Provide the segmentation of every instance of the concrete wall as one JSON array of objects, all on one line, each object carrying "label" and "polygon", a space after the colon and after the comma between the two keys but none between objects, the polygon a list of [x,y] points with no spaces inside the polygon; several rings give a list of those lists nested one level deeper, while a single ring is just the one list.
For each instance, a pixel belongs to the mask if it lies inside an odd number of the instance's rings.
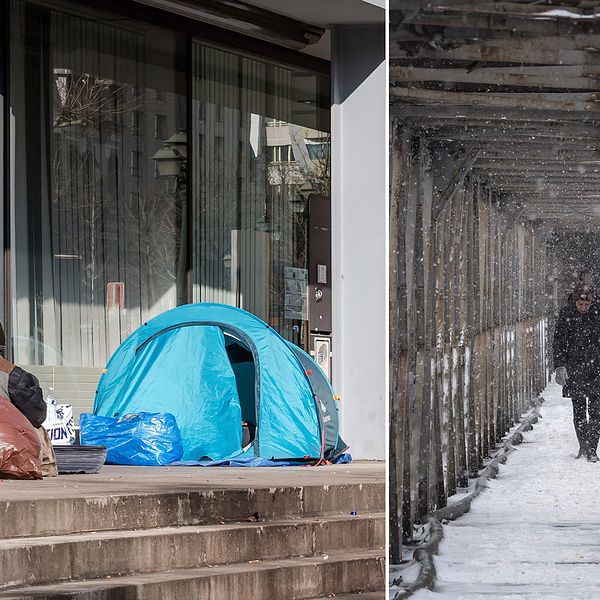
[{"label": "concrete wall", "polygon": [[385,63],[385,29],[382,21],[381,26],[339,26],[332,29],[332,196],[333,306],[333,380],[335,388],[341,396],[341,432],[355,459],[384,459],[386,454],[386,417],[388,342],[388,253],[387,246],[388,212],[386,170],[387,153],[386,130],[387,81]]}]

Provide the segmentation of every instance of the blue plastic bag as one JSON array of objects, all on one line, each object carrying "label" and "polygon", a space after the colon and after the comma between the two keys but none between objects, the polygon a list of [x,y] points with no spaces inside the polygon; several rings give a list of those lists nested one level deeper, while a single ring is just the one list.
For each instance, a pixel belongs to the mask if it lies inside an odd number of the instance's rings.
[{"label": "blue plastic bag", "polygon": [[159,466],[180,460],[183,455],[183,448],[181,434],[174,416],[169,413],[141,413],[131,414],[118,418],[106,417],[90,414],[82,414],[80,418],[80,436],[82,445],[102,445],[107,447],[107,464],[146,466]]}]

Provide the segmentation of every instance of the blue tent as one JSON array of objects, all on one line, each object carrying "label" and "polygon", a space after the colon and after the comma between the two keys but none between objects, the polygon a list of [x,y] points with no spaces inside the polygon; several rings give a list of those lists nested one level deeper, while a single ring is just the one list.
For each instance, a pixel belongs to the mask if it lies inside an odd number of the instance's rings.
[{"label": "blue tent", "polygon": [[296,346],[288,342],[256,316],[232,306],[210,303],[181,305],[147,322],[125,340],[111,358],[99,383],[94,409],[96,415],[117,417],[137,412],[168,412],[174,415],[181,431],[184,448],[183,460],[220,460],[243,455],[274,459],[306,458],[310,460],[333,459],[347,448],[337,432],[339,423],[337,404],[329,382],[313,359]]}]

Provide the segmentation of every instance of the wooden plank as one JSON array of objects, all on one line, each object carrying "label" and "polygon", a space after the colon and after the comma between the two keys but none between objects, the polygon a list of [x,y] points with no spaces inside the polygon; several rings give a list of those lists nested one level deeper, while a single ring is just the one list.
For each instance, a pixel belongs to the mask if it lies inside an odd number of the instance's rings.
[{"label": "wooden plank", "polygon": [[390,193],[390,326],[391,375],[390,388],[390,548],[392,562],[396,564],[400,563],[402,551],[401,538],[406,529],[411,530],[410,509],[405,511],[404,498],[407,488],[405,479],[407,457],[405,452],[407,435],[407,405],[406,384],[408,380],[408,360],[406,330],[406,253],[404,240],[406,228],[406,199],[405,195],[407,167],[410,153],[410,129],[398,121],[391,124],[392,135],[391,170],[392,183]]},{"label": "wooden plank", "polygon": [[467,153],[463,160],[455,169],[446,187],[440,194],[432,213],[432,218],[434,222],[438,219],[440,215],[446,206],[473,166],[481,153],[479,149]]},{"label": "wooden plank", "polygon": [[447,367],[444,353],[445,341],[445,277],[446,273],[445,268],[446,258],[444,252],[445,247],[444,243],[445,221],[431,221],[434,229],[435,257],[435,314],[433,323],[436,330],[436,403],[437,427],[439,443],[440,460],[444,498],[447,498],[448,480],[448,433],[447,396],[445,392],[447,383]]},{"label": "wooden plank", "polygon": [[571,94],[535,93],[486,94],[478,93],[456,92],[399,87],[390,87],[390,95],[394,98],[409,101],[473,106],[496,107],[573,112],[591,112],[598,111],[599,94],[594,92]]},{"label": "wooden plank", "polygon": [[503,147],[501,150],[496,148],[482,148],[481,159],[497,160],[544,160],[560,162],[564,164],[574,163],[581,164],[583,160],[595,161],[597,156],[599,156],[598,150],[591,148],[583,146],[572,148],[566,150],[553,147],[544,147],[540,146],[536,147]]},{"label": "wooden plank", "polygon": [[559,136],[571,136],[579,139],[587,135],[594,135],[600,131],[600,125],[587,122],[583,123],[566,121],[560,122],[554,119],[528,122],[489,117],[489,118],[477,118],[453,121],[439,118],[429,118],[424,126],[428,135],[442,132],[450,134],[456,131],[467,131],[476,130],[483,133],[489,130],[498,130],[502,132],[513,131],[519,134],[525,134],[541,136],[546,135],[550,137]]},{"label": "wooden plank", "polygon": [[464,102],[460,105],[439,103],[410,104],[394,99],[394,95],[390,93],[390,116],[401,118],[409,118],[425,124],[429,120],[436,120],[444,118],[456,119],[457,122],[474,120],[503,119],[514,121],[522,121],[527,123],[559,120],[568,121],[587,122],[591,124],[596,124],[600,121],[597,112],[584,113],[578,112],[569,113],[563,110],[525,110],[518,108],[499,106],[473,106],[469,103]]},{"label": "wooden plank", "polygon": [[477,229],[477,205],[481,192],[481,180],[475,177],[467,208],[468,216],[467,233],[469,241],[467,263],[467,320],[468,328],[466,336],[470,349],[468,360],[468,369],[469,381],[467,402],[468,406],[469,434],[467,462],[470,477],[476,477],[480,462],[477,442],[478,438],[477,430],[478,426],[477,411],[476,407],[478,382],[476,378],[478,355],[478,348],[476,338],[478,329],[477,324],[479,312],[478,308],[479,290],[479,260]]},{"label": "wooden plank", "polygon": [[430,445],[429,433],[430,429],[429,423],[431,410],[430,401],[430,359],[426,349],[425,300],[424,289],[425,285],[424,260],[425,251],[424,242],[424,227],[423,218],[424,204],[425,150],[423,137],[418,135],[413,142],[412,155],[413,159],[411,165],[414,181],[414,191],[413,198],[415,206],[413,259],[413,276],[415,345],[417,349],[416,393],[415,414],[415,425],[419,430],[418,443],[414,445],[418,456],[417,493],[417,512],[419,520],[428,513],[429,471],[429,458],[428,454]]},{"label": "wooden plank", "polygon": [[[579,90],[598,90],[598,79],[600,71],[594,72],[595,67],[578,65],[541,67],[524,67],[520,66],[508,67],[456,68],[429,68],[402,65],[404,66],[390,66],[389,71],[390,82],[441,82],[496,85],[520,87],[529,87],[556,88],[560,89],[571,88]],[[591,72],[587,77],[574,74],[587,71]]]},{"label": "wooden plank", "polygon": [[533,19],[527,16],[518,16],[487,14],[475,14],[468,15],[436,13],[431,11],[412,11],[406,13],[403,19],[394,18],[390,14],[390,20],[394,25],[394,29],[411,25],[426,25],[439,27],[464,29],[466,27],[473,29],[479,29],[483,32],[498,30],[499,31],[514,32],[521,35],[537,35],[542,36],[557,35],[572,35],[578,33],[600,33],[600,27],[598,23],[587,20],[580,21],[569,19]]},{"label": "wooden plank", "polygon": [[[389,11],[401,11],[421,9],[429,9],[433,6],[435,6],[434,0],[389,0]],[[461,5],[465,5],[465,0],[443,0],[443,6]]]},{"label": "wooden plank", "polygon": [[[488,43],[468,44],[450,48],[437,48],[427,43],[411,43],[409,48],[405,49],[396,44],[390,44],[390,59],[397,60],[402,59],[416,65],[419,60],[442,60],[446,62],[465,63],[479,62],[489,64],[496,63],[522,65],[580,65],[595,64],[594,54],[585,50],[578,50],[554,48],[539,48],[530,42],[516,38],[509,45],[502,40],[492,40]],[[528,43],[528,49],[520,49],[519,44]],[[452,66],[461,67],[460,63]]]},{"label": "wooden plank", "polygon": [[558,171],[564,174],[576,174],[582,177],[594,176],[595,177],[600,177],[600,170],[596,165],[592,165],[587,168],[583,165],[577,164],[573,165],[559,161],[534,161],[526,162],[508,157],[503,159],[499,158],[493,161],[482,159],[478,160],[476,165],[474,165],[474,171],[480,174],[492,171],[503,177],[506,174],[519,173],[533,176],[538,175],[544,175],[548,173],[554,173]]},{"label": "wooden plank", "polygon": [[[415,272],[415,244],[417,209],[416,195],[417,191],[414,162],[411,160],[406,171],[407,183],[404,190],[405,198],[406,225],[404,235],[406,271],[406,338],[408,354],[407,401],[407,436],[409,444],[408,463],[409,472],[410,508],[411,523],[417,522],[419,517],[418,493],[419,467],[420,463],[419,452],[420,446],[422,399],[417,393],[417,374],[418,362],[416,338],[416,326],[417,308],[415,300],[414,278]],[[410,155],[415,141],[411,140]]]},{"label": "wooden plank", "polygon": [[466,380],[465,370],[466,366],[466,319],[467,315],[466,302],[467,283],[466,274],[466,267],[467,257],[466,250],[468,189],[471,183],[467,177],[464,182],[458,199],[460,203],[460,223],[456,238],[457,254],[457,270],[456,274],[458,284],[456,304],[458,364],[458,375],[456,399],[456,405],[458,441],[457,448],[458,457],[457,462],[458,479],[457,484],[461,487],[466,487],[468,483],[467,457],[468,437],[468,425],[466,421],[468,413],[468,406],[465,406]]},{"label": "wooden plank", "polygon": [[437,261],[435,233],[436,229],[432,223],[433,187],[433,175],[431,150],[425,143],[421,149],[420,159],[422,176],[421,183],[421,192],[423,200],[423,217],[422,221],[423,237],[424,295],[423,309],[425,330],[424,335],[429,363],[428,382],[429,406],[428,431],[427,438],[429,442],[426,453],[428,458],[428,512],[445,505],[443,470],[441,456],[441,442],[439,425],[438,374],[435,316],[436,300],[435,296],[436,286],[436,269]]},{"label": "wooden plank", "polygon": [[[540,127],[536,129],[524,130],[496,127],[485,124],[481,127],[440,128],[429,132],[429,139],[434,140],[460,142],[469,141],[481,146],[484,141],[489,148],[490,142],[513,146],[517,144],[536,145],[555,143],[562,148],[573,145],[578,148],[582,146],[594,147],[600,139],[600,130],[593,128],[582,129],[577,135],[570,135],[567,131]],[[596,144],[592,144],[594,140]]]},{"label": "wooden plank", "polygon": [[551,6],[534,3],[521,4],[516,2],[464,2],[460,4],[449,3],[442,1],[435,4],[430,4],[427,8],[432,11],[454,12],[465,13],[467,17],[474,14],[498,15],[525,16],[538,19],[559,19],[578,20],[595,19],[600,17],[600,12],[592,11],[588,9],[580,9],[575,6]]}]

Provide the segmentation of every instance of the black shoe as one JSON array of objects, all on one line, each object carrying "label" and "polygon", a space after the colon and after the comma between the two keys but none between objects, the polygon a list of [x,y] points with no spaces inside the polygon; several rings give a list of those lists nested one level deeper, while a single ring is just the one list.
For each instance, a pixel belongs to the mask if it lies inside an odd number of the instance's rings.
[{"label": "black shoe", "polygon": [[586,455],[587,458],[587,452],[581,447],[580,447],[578,452],[575,457],[575,459],[579,459]]},{"label": "black shoe", "polygon": [[594,451],[590,451],[587,456],[587,458],[588,462],[595,463],[599,461],[600,460],[596,452]]}]

